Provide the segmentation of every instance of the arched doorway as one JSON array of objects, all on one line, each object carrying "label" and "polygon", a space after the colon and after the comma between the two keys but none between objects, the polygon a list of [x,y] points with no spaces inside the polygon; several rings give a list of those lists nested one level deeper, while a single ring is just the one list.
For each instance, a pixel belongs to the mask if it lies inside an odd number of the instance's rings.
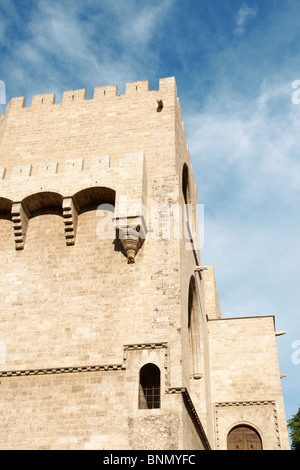
[{"label": "arched doorway", "polygon": [[227,437],[227,450],[262,450],[262,444],[261,439],[259,435],[256,430],[249,426],[243,425],[234,428],[230,431]]}]

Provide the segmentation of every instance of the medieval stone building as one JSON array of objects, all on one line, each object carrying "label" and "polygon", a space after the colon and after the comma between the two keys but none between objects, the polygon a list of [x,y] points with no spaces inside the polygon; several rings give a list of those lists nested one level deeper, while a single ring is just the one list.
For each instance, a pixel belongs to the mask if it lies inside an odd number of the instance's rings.
[{"label": "medieval stone building", "polygon": [[174,78],[160,79],[159,90],[149,91],[147,81],[128,83],[124,94],[118,96],[116,86],[96,87],[92,99],[86,99],[85,90],[64,92],[61,103],[56,103],[54,93],[35,96],[28,107],[23,97],[12,98],[0,123],[0,251],[1,255],[0,314],[0,449],[151,449],[188,450],[240,448],[285,449],[289,447],[277,354],[274,316],[222,319],[213,268],[201,265],[197,221],[197,193]]}]

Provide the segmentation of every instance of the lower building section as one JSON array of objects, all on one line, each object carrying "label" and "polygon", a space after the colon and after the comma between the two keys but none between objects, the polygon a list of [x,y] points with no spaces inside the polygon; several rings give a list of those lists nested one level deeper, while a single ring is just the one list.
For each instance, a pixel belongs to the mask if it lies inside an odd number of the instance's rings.
[{"label": "lower building section", "polygon": [[281,445],[277,411],[275,401],[267,401],[250,402],[216,403],[215,407],[216,439],[216,450],[266,450],[270,449],[275,450],[281,450]]},{"label": "lower building section", "polygon": [[275,324],[273,316],[218,319],[209,321],[209,331],[212,389],[212,399],[214,406],[215,438],[215,449],[220,450],[255,450],[259,448],[263,450],[284,450],[289,449],[289,444],[281,385],[281,381],[277,353]]},{"label": "lower building section", "polygon": [[[184,387],[171,387],[169,383],[169,371],[167,342],[148,345],[131,345],[124,348],[124,359],[122,364],[100,366],[14,371],[1,371],[0,400],[1,428],[0,433],[0,448],[7,450],[47,449],[52,450],[180,450],[189,449],[202,450],[210,447],[198,416],[188,392]],[[153,384],[151,373],[154,368],[156,373]]]}]

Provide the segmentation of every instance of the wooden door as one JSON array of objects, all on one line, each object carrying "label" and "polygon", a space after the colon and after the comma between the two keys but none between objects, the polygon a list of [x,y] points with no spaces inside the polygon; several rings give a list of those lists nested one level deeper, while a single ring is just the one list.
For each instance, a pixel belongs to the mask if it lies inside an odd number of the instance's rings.
[{"label": "wooden door", "polygon": [[252,428],[248,426],[239,426],[230,431],[227,438],[227,446],[228,450],[262,450],[262,446],[261,439],[258,433]]}]

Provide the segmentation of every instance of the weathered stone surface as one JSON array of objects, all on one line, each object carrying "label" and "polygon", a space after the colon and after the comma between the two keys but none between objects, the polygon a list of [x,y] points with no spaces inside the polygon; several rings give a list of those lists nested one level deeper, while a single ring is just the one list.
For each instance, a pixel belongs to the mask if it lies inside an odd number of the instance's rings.
[{"label": "weathered stone surface", "polygon": [[[175,81],[172,77],[159,80],[159,89],[150,92],[147,81],[126,84],[126,94],[118,96],[116,86],[96,87],[93,99],[87,100],[83,89],[65,92],[61,103],[56,103],[53,93],[33,97],[31,106],[25,107],[24,97],[12,99],[0,124],[0,300],[1,304],[0,323],[0,415],[1,419],[0,448],[7,449],[201,449],[226,447],[226,433],[240,420],[257,427],[266,446],[270,448],[287,448],[288,444],[272,321],[267,318],[251,320],[222,320],[213,270],[199,271],[201,264],[199,246],[192,248],[191,240],[198,231],[196,216],[197,192],[183,125]],[[147,362],[159,366],[161,384],[159,409],[139,409],[139,371]],[[189,214],[183,208],[185,202],[194,206]],[[246,402],[242,413],[238,415],[240,401]]]}]

